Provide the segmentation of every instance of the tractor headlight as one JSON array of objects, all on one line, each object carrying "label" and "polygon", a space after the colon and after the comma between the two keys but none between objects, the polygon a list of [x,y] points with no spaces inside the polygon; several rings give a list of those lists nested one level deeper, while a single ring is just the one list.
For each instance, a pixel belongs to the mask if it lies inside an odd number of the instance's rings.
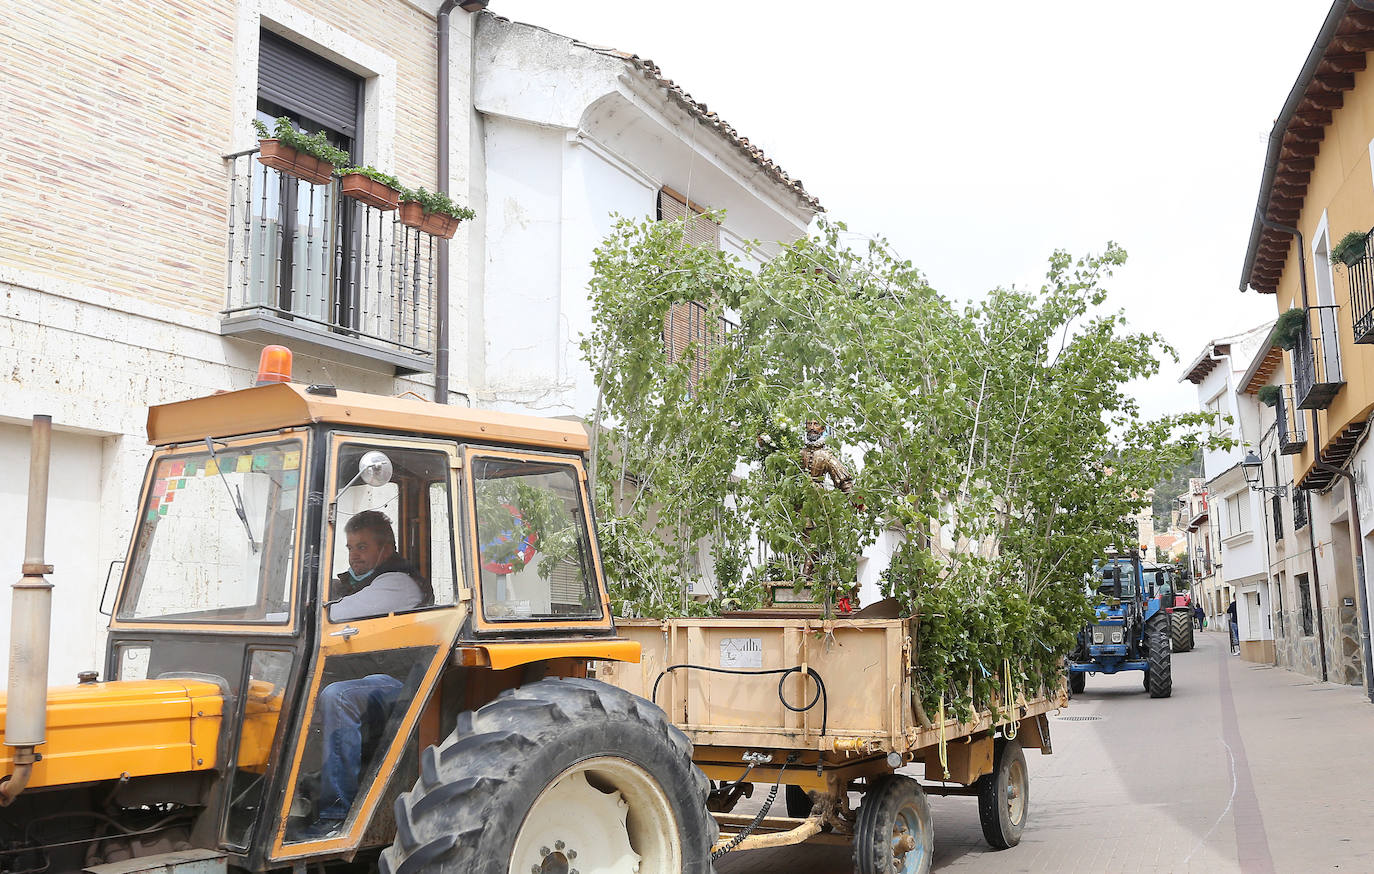
[{"label": "tractor headlight", "polygon": [[1102,644],[1104,641],[1104,635],[1102,631],[1093,631],[1093,640],[1094,644]]},{"label": "tractor headlight", "polygon": [[1118,630],[1119,631],[1113,631],[1111,635],[1111,642],[1114,644],[1118,644],[1122,643],[1123,637],[1122,632]]}]

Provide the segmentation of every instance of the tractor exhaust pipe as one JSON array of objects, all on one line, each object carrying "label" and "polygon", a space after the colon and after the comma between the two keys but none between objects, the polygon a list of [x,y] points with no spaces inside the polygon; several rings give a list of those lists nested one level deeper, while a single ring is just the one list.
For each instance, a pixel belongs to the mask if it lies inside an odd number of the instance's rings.
[{"label": "tractor exhaust pipe", "polygon": [[4,745],[14,748],[14,773],[0,780],[0,807],[9,805],[28,784],[33,766],[41,757],[34,749],[46,742],[46,716],[52,584],[44,576],[53,572],[53,567],[45,563],[44,555],[51,434],[51,416],[38,415],[33,418],[25,550],[21,579],[13,584],[7,708]]}]

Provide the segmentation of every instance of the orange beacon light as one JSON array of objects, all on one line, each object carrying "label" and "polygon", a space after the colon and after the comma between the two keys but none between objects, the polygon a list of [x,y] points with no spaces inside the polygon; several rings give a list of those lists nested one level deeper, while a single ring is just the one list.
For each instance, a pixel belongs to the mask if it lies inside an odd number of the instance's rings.
[{"label": "orange beacon light", "polygon": [[277,383],[287,383],[291,382],[292,366],[292,353],[288,348],[278,345],[269,345],[264,347],[261,354],[256,386],[261,386]]}]

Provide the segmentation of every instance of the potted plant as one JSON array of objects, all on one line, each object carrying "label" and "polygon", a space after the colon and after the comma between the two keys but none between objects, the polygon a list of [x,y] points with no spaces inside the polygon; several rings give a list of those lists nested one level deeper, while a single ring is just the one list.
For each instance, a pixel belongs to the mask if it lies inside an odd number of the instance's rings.
[{"label": "potted plant", "polygon": [[313,184],[325,184],[329,182],[336,166],[348,162],[348,154],[328,142],[324,133],[305,134],[297,130],[290,119],[284,116],[276,119],[272,132],[260,121],[254,120],[253,125],[260,138],[258,160],[265,165]]},{"label": "potted plant", "polygon": [[475,212],[469,208],[458,206],[443,192],[431,193],[422,187],[412,191],[408,189],[402,191],[399,218],[403,224],[447,240],[453,237],[460,222],[475,217]]},{"label": "potted plant", "polygon": [[1257,395],[1259,400],[1269,407],[1275,407],[1279,401],[1280,397],[1280,390],[1279,386],[1273,385],[1265,385],[1258,390]]},{"label": "potted plant", "polygon": [[381,211],[389,211],[397,209],[402,187],[396,177],[382,172],[370,166],[345,167],[337,171],[340,178],[340,189],[342,194],[353,198]]},{"label": "potted plant", "polygon": [[1365,257],[1365,241],[1368,232],[1353,230],[1345,235],[1331,250],[1330,255],[1333,262],[1352,267]]},{"label": "potted plant", "polygon": [[1276,322],[1273,334],[1272,344],[1283,350],[1290,351],[1295,347],[1306,319],[1305,311],[1301,308],[1293,307],[1279,316]]}]

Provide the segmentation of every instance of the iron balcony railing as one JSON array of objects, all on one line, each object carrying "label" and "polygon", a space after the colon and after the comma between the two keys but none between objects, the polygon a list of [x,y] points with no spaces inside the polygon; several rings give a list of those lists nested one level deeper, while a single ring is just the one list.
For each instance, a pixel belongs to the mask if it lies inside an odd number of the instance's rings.
[{"label": "iron balcony railing", "polygon": [[315,185],[259,163],[256,148],[225,156],[230,165],[230,197],[226,302],[221,329],[227,334],[265,333],[308,339],[391,363],[402,373],[432,370],[438,314],[435,294],[437,242],[433,236],[399,222],[396,211],[384,211],[340,194],[338,180]]},{"label": "iron balcony railing", "polygon": [[1341,363],[1337,323],[1338,306],[1328,305],[1308,308],[1305,320],[1300,330],[1297,344],[1293,350],[1296,400],[1299,409],[1326,409],[1344,384]]},{"label": "iron balcony railing", "polygon": [[1374,229],[1365,236],[1364,247],[1365,255],[1354,264],[1347,266],[1351,310],[1353,338],[1355,343],[1374,343]]},{"label": "iron balcony railing", "polygon": [[1280,387],[1279,399],[1276,408],[1276,419],[1280,453],[1287,455],[1299,453],[1306,443],[1305,426],[1305,416],[1294,403],[1292,386],[1286,384]]}]

